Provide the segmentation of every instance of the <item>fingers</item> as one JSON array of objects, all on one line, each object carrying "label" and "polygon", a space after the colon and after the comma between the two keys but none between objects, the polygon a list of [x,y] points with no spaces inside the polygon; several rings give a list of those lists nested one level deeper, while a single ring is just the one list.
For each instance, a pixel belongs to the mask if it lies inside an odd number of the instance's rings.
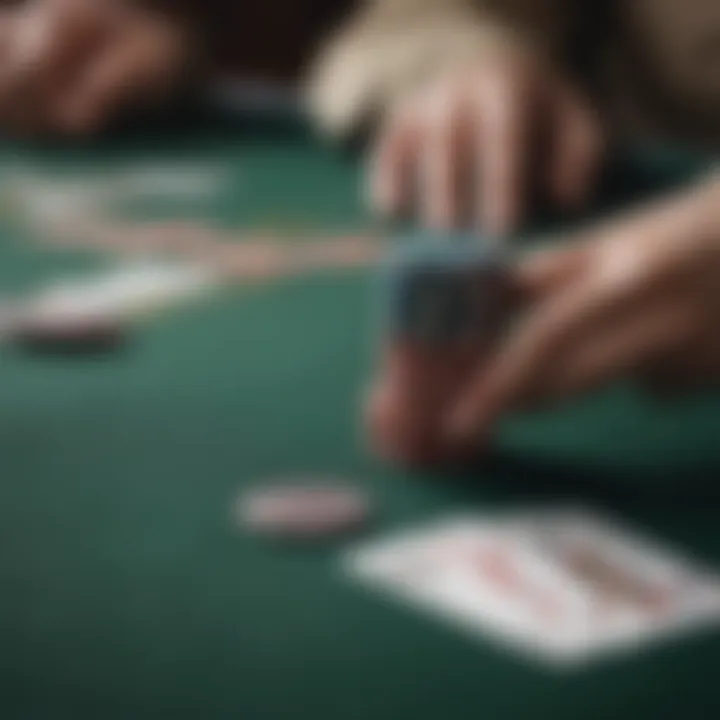
[{"label": "fingers", "polygon": [[0,7],[0,61],[5,62],[8,56],[10,47],[10,42],[17,32],[17,13],[10,9],[4,7]]},{"label": "fingers", "polygon": [[439,436],[435,430],[438,415],[435,409],[438,393],[438,381],[435,375],[434,364],[423,352],[403,347],[392,347],[384,355],[380,374],[374,383],[365,405],[365,419],[373,447],[385,460],[410,465],[424,465],[431,464],[438,451],[437,441]]},{"label": "fingers", "polygon": [[[110,115],[122,106],[153,96],[162,99],[171,79],[177,80],[188,43],[173,23],[143,10],[121,3],[86,0],[39,0],[20,7],[15,18],[16,29],[11,35],[0,75],[0,116],[5,127],[19,134],[36,134],[42,132],[85,132],[97,130]],[[3,37],[0,31],[0,58],[3,53]]]},{"label": "fingers", "polygon": [[478,226],[491,235],[502,235],[512,230],[521,220],[525,181],[524,172],[528,148],[528,117],[532,102],[529,86],[520,81],[512,82],[502,76],[498,76],[487,83],[478,101],[482,107],[481,139],[477,150],[479,174]]},{"label": "fingers", "polygon": [[522,404],[526,398],[533,398],[550,368],[565,356],[570,356],[583,337],[600,331],[635,304],[646,290],[643,284],[626,282],[616,285],[606,281],[601,273],[598,280],[590,281],[584,278],[558,293],[529,316],[489,368],[475,377],[448,419],[448,433],[459,440],[468,438],[477,432],[486,433],[499,415]]},{"label": "fingers", "polygon": [[429,227],[439,230],[448,230],[459,223],[461,214],[460,166],[462,162],[463,152],[471,149],[474,142],[475,129],[469,111],[467,99],[461,94],[447,93],[438,97],[429,111],[424,149],[421,152],[420,166],[419,170],[420,178],[419,194],[421,199],[421,213]]},{"label": "fingers", "polygon": [[132,54],[133,45],[126,45],[116,49],[93,66],[79,88],[67,97],[59,109],[59,119],[64,130],[71,133],[85,133],[98,129],[104,119],[110,115],[112,109],[121,105],[141,80],[139,59]]},{"label": "fingers", "polygon": [[22,130],[32,132],[41,125],[40,98],[38,78],[42,64],[41,58],[48,40],[50,26],[46,21],[46,17],[40,13],[38,3],[32,3],[11,14],[8,10],[3,18],[2,57],[2,65],[0,69],[0,115],[6,127],[16,132]]},{"label": "fingers", "polygon": [[[588,197],[597,178],[603,151],[602,135],[596,118],[553,71],[532,57],[503,52],[469,73],[467,68],[441,78],[436,85],[404,100],[383,128],[372,168],[371,200],[375,209],[384,213],[398,213],[415,201],[424,220],[433,228],[448,229],[468,221],[491,235],[506,235],[522,222],[531,181],[550,184],[551,195],[567,206],[577,206]],[[552,150],[540,159],[549,166],[529,178],[529,166],[536,157],[540,139]]]},{"label": "fingers", "polygon": [[557,91],[557,97],[553,113],[554,119],[552,124],[554,136],[551,143],[552,151],[549,172],[549,183],[552,196],[563,206],[576,209],[587,201],[598,177],[604,151],[602,133],[598,120],[578,99],[569,89],[561,85]]},{"label": "fingers", "polygon": [[468,188],[477,185],[473,219],[484,230],[492,234],[502,234],[511,230],[521,217],[525,178],[524,173],[527,151],[527,116],[531,101],[524,84],[518,87],[501,72],[486,81],[481,79],[478,83],[458,82],[414,101],[408,99],[384,127],[371,167],[371,202],[375,210],[385,214],[399,214],[416,200],[419,213],[431,228],[446,230],[458,226],[465,217]]},{"label": "fingers", "polygon": [[692,336],[695,328],[692,316],[683,308],[669,304],[665,306],[654,304],[646,309],[639,309],[620,322],[609,325],[596,334],[587,335],[555,364],[543,383],[536,397],[540,401],[548,400],[556,402],[593,389],[613,378],[629,375],[635,370],[646,366],[652,359],[660,356],[669,349],[677,348]]},{"label": "fingers", "polygon": [[413,184],[414,158],[420,137],[420,121],[413,102],[407,99],[402,106],[394,112],[386,124],[372,158],[370,165],[370,203],[374,210],[382,215],[400,215],[409,204],[414,190]]},{"label": "fingers", "polygon": [[89,4],[67,0],[56,0],[52,2],[32,2],[20,7],[14,19],[14,30],[7,46],[0,79],[0,114],[6,127],[19,134],[34,134],[55,129],[56,120],[55,109],[56,100],[64,94],[79,68],[88,62],[94,47],[109,27],[106,23],[100,28],[97,15]]},{"label": "fingers", "polygon": [[78,0],[54,0],[54,2],[31,2],[19,15],[15,34],[13,38],[10,62],[12,74],[21,82],[33,83],[39,93],[57,90],[57,85],[64,85],[90,58],[96,48],[103,45],[113,28],[111,16],[106,13],[92,12],[95,6]]},{"label": "fingers", "polygon": [[584,243],[573,242],[572,244],[549,248],[535,252],[527,256],[515,271],[515,280],[521,296],[526,302],[538,302],[543,300],[548,296],[577,283],[582,275],[586,272],[589,260],[592,253],[592,246]]},{"label": "fingers", "polygon": [[456,449],[445,444],[440,427],[447,407],[456,395],[459,385],[482,359],[485,354],[469,346],[433,348],[395,344],[382,353],[380,369],[365,407],[365,420],[374,449],[384,458],[401,464],[426,467],[462,459]]},{"label": "fingers", "polygon": [[85,133],[98,130],[113,113],[123,107],[132,99],[138,99],[154,90],[164,96],[162,83],[174,67],[174,60],[171,47],[163,47],[158,37],[141,35],[131,38],[127,38],[110,47],[94,61],[60,109],[60,120],[65,131],[76,133]]}]

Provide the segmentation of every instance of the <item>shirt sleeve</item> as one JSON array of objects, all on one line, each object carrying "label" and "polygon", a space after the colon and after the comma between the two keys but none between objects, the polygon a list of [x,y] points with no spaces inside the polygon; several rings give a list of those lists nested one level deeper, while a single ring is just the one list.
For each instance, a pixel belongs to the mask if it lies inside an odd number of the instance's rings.
[{"label": "shirt sleeve", "polygon": [[359,12],[354,15],[322,49],[307,78],[306,100],[311,114],[321,129],[332,135],[344,136],[385,110],[397,96],[428,76],[449,66],[478,59],[499,45],[522,43],[548,54],[562,54],[569,32],[570,16],[562,11],[568,0],[372,0]]}]

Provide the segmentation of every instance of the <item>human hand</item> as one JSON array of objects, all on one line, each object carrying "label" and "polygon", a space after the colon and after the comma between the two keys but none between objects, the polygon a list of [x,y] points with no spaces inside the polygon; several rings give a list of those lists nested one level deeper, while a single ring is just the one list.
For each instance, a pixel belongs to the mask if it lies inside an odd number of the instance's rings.
[{"label": "human hand", "polygon": [[469,221],[492,235],[510,232],[522,219],[531,182],[546,190],[550,198],[566,208],[576,208],[588,198],[598,174],[604,142],[599,122],[577,91],[544,60],[528,50],[508,43],[488,51],[473,63],[442,74],[435,81],[400,99],[382,126],[371,163],[370,180],[371,204],[382,214],[397,214],[413,208],[432,229],[445,230]]},{"label": "human hand", "polygon": [[442,422],[458,394],[462,383],[477,365],[478,354],[468,347],[447,349],[417,345],[402,344],[385,347],[381,353],[379,370],[372,382],[364,409],[364,422],[373,451],[386,460],[396,464],[425,467],[445,465],[463,458],[464,450],[446,442],[442,432]]},{"label": "human hand", "polygon": [[720,337],[717,331],[720,304],[720,183],[716,180],[688,194],[615,221],[591,234],[584,242],[538,253],[521,266],[519,282],[525,289],[529,309],[523,321],[491,359],[464,383],[444,420],[447,437],[458,443],[475,443],[489,436],[498,420],[507,412],[557,403],[621,377],[632,377],[643,382],[703,382],[720,379]]},{"label": "human hand", "polygon": [[14,134],[35,136],[45,134],[87,134],[100,130],[117,113],[138,105],[152,105],[165,99],[181,82],[189,65],[192,44],[186,31],[177,20],[122,0],[31,0],[27,3],[5,10],[0,17],[0,126]]}]

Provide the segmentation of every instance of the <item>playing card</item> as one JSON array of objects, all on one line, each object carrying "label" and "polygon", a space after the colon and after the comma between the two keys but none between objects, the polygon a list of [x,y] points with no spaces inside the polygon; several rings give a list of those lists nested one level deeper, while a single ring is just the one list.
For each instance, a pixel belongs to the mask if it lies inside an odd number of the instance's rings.
[{"label": "playing card", "polygon": [[686,558],[591,512],[579,508],[495,516],[452,517],[429,526],[351,550],[343,560],[351,576],[459,624],[471,633],[498,639],[541,660],[569,667],[616,650],[635,649],[654,639],[720,620],[720,577]]},{"label": "playing card", "polygon": [[124,318],[132,318],[140,314],[152,312],[197,297],[217,284],[217,278],[210,268],[199,264],[178,263],[143,262],[119,267],[107,272],[85,277],[59,280],[45,288],[26,302],[25,314],[32,318],[45,320],[93,316]]}]

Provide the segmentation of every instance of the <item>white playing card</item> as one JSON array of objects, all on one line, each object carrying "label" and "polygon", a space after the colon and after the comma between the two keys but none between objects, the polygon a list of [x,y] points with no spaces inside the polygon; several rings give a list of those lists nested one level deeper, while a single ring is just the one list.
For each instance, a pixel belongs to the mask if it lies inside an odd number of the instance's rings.
[{"label": "white playing card", "polygon": [[197,264],[146,262],[121,267],[100,275],[56,282],[28,302],[27,312],[31,317],[56,318],[96,315],[121,318],[161,309],[167,306],[197,297],[217,284],[217,278],[210,268]]},{"label": "white playing card", "polygon": [[499,639],[540,659],[559,665],[572,666],[615,650],[628,650],[684,630],[720,621],[720,577],[695,565],[691,561],[590,512],[576,509],[566,509],[499,516],[455,516],[427,527],[352,549],[343,559],[351,576],[455,622],[473,633]]}]

